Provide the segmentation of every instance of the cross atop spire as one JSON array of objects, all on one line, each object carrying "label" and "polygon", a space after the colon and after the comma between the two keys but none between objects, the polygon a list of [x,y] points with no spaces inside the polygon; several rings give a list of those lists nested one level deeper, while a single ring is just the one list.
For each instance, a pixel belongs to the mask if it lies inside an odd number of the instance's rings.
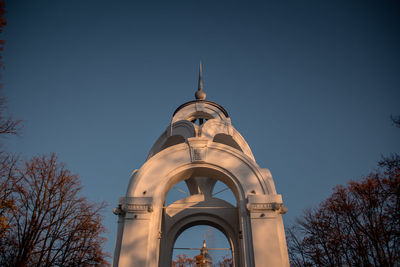
[{"label": "cross atop spire", "polygon": [[203,88],[202,73],[202,62],[200,61],[199,73],[198,88],[195,94],[196,100],[205,100],[206,96],[206,94]]}]

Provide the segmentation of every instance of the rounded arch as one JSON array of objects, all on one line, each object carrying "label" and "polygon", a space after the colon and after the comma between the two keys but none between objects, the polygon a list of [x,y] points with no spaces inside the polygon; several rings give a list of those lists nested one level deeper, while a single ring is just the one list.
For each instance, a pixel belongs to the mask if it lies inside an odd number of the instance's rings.
[{"label": "rounded arch", "polygon": [[176,136],[181,136],[184,142],[188,138],[196,136],[195,131],[196,131],[194,126],[191,122],[184,120],[181,121],[178,121],[170,125],[157,140],[154,144],[150,151],[148,155],[147,160],[167,147],[181,143],[175,140],[180,137],[173,137]]},{"label": "rounded arch", "polygon": [[[179,259],[179,255],[183,256],[182,258],[186,257],[181,254],[183,253],[187,255],[189,259],[195,259],[195,257],[201,253],[201,249],[204,245],[203,240],[207,244],[205,244],[208,250],[206,252],[213,262],[214,266],[221,266],[218,264],[222,262],[226,259],[232,259],[233,257],[231,247],[232,247],[226,235],[217,228],[208,224],[199,224],[197,225],[191,226],[178,235],[177,239],[173,245],[173,250],[172,261]],[[199,248],[199,250],[192,250],[180,249],[183,248]],[[218,248],[221,250],[214,250],[214,248]],[[225,250],[221,249],[225,248]]]},{"label": "rounded arch", "polygon": [[[126,197],[140,199],[144,198],[151,202],[151,221],[150,225],[149,240],[155,241],[148,244],[147,254],[154,262],[158,261],[158,257],[165,259],[165,252],[160,253],[159,238],[162,227],[164,212],[163,206],[166,195],[173,185],[193,175],[212,177],[225,183],[231,190],[238,200],[237,213],[238,211],[238,227],[243,230],[240,241],[240,251],[252,251],[253,242],[249,217],[247,207],[247,196],[257,194],[261,195],[268,194],[276,195],[276,193],[263,175],[262,171],[254,161],[238,150],[225,145],[212,142],[206,139],[201,139],[195,138],[196,142],[192,143],[190,137],[188,143],[175,145],[167,148],[158,153],[144,164],[139,171],[135,172],[132,176],[129,184]],[[200,160],[193,158],[194,150],[199,143],[200,140],[204,154]],[[247,253],[242,260],[248,264],[252,264],[252,258],[251,254]],[[154,258],[150,255],[156,255]]]},{"label": "rounded arch", "polygon": [[234,230],[229,223],[222,218],[213,214],[201,213],[197,213],[197,214],[185,217],[175,224],[171,229],[170,235],[167,236],[171,238],[166,238],[171,242],[172,246],[176,241],[180,234],[189,228],[194,226],[201,225],[208,225],[216,228],[222,232],[228,240],[232,249],[232,241],[234,238]]},{"label": "rounded arch", "polygon": [[[226,143],[229,146],[237,148],[238,147],[232,146],[232,142],[237,143],[235,144],[241,148],[239,150],[249,157],[254,161],[255,161],[254,157],[251,150],[249,146],[245,140],[239,132],[229,123],[224,122],[215,120],[209,120],[201,126],[201,136],[214,141],[216,135],[220,135],[223,134],[231,137],[231,142]],[[222,143],[226,144],[223,142]]]},{"label": "rounded arch", "polygon": [[214,227],[223,233],[227,239],[230,245],[234,262],[234,266],[241,266],[237,264],[240,263],[239,246],[238,230],[233,228],[229,222],[227,222],[222,218],[214,214],[200,213],[188,215],[177,222],[170,228],[168,233],[165,239],[166,242],[163,247],[164,247],[165,251],[161,251],[161,257],[165,259],[170,266],[172,261],[173,249],[175,243],[180,234],[191,227],[199,225],[208,225]]},{"label": "rounded arch", "polygon": [[275,188],[267,178],[261,168],[253,161],[243,155],[240,151],[222,144],[209,142],[207,146],[206,156],[204,160],[193,162],[191,156],[191,152],[190,147],[186,144],[180,144],[169,147],[161,151],[151,158],[143,165],[141,169],[134,173],[131,177],[127,192],[127,197],[140,197],[144,196],[141,192],[147,192],[146,196],[153,196],[153,203],[157,202],[161,203],[172,186],[180,181],[190,177],[195,171],[197,176],[215,177],[216,180],[220,180],[226,184],[232,191],[239,201],[244,199],[250,194],[276,194]]}]

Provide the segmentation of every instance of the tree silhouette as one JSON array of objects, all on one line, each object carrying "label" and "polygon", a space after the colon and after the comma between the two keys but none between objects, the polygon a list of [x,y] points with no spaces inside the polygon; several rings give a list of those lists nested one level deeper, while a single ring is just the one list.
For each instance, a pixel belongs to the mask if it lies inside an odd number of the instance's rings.
[{"label": "tree silhouette", "polygon": [[308,210],[301,218],[297,220],[297,224],[287,231],[289,254],[292,266],[396,266],[400,266],[400,158],[397,154],[379,161],[379,169],[360,181],[352,181],[346,186],[337,186],[331,196],[316,208]]},{"label": "tree silhouette", "polygon": [[[107,260],[108,255],[102,251],[102,246],[105,241],[101,236],[105,230],[102,224],[101,212],[105,204],[91,204],[84,198],[79,196],[81,189],[77,175],[72,174],[59,162],[54,154],[48,157],[35,157],[25,162],[20,161],[13,155],[5,150],[0,141],[0,266],[109,266]],[[0,137],[4,137],[19,134],[21,127],[21,121],[13,118],[7,114],[6,98],[0,95]],[[6,22],[4,1],[0,1],[0,33],[2,33]],[[0,69],[4,68],[1,55],[5,41],[0,39]]]},{"label": "tree silhouette", "polygon": [[17,168],[13,180],[13,188],[8,197],[15,206],[7,212],[8,228],[3,235],[1,242],[0,255],[0,266],[103,266],[108,265],[106,259],[108,255],[101,250],[105,239],[100,236],[104,231],[100,212],[105,208],[103,204],[97,205],[88,203],[87,199],[79,196],[81,188],[77,175],[73,174],[62,165],[54,154],[48,157],[35,157],[28,161],[21,167]]}]

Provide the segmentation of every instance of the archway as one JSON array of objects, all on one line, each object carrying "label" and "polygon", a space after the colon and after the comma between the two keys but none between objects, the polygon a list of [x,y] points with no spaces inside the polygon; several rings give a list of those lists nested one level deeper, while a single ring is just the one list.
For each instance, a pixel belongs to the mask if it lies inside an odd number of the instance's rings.
[{"label": "archway", "polygon": [[199,255],[204,241],[206,246],[207,252],[212,260],[213,264],[217,264],[217,266],[222,266],[219,264],[224,263],[228,266],[227,264],[233,264],[233,257],[231,244],[225,234],[219,230],[219,229],[209,225],[197,225],[188,228],[181,233],[180,234],[175,241],[172,254],[173,263],[178,263],[183,261],[189,263],[194,263],[196,255]]},{"label": "archway", "polygon": [[[189,228],[201,225],[215,228],[224,235],[233,254],[232,263],[238,266],[241,259],[239,251],[241,231],[239,223],[240,217],[237,206],[239,202],[235,195],[240,195],[236,187],[236,194],[230,190],[234,183],[231,180],[230,187],[224,183],[227,179],[231,179],[224,174],[217,171],[202,167],[194,168],[189,171],[183,171],[169,178],[176,183],[169,186],[170,189],[166,195],[162,215],[162,223],[161,227],[162,237],[160,241],[160,266],[171,266],[174,253],[174,244],[177,238]],[[219,260],[222,260],[225,255],[220,255]],[[196,247],[196,243],[192,243],[191,247]]]},{"label": "archway", "polygon": [[[275,185],[269,170],[258,166],[247,143],[232,125],[228,113],[220,105],[202,98],[182,104],[175,112],[169,126],[153,146],[146,161],[139,170],[133,172],[125,196],[120,198],[114,213],[118,215],[118,230],[114,258],[114,266],[134,266],[157,267],[171,266],[172,253],[175,241],[182,232],[191,227],[198,225],[208,225],[219,229],[230,242],[236,266],[250,267],[255,266],[274,266],[285,267],[289,266],[282,216],[286,209],[282,204],[282,196],[276,193]],[[166,197],[171,188],[183,181],[189,190],[182,197],[166,203]],[[222,188],[215,190],[221,183],[232,191],[233,201],[227,201],[217,197],[228,190]],[[195,119],[200,119],[198,124],[190,121]]]}]

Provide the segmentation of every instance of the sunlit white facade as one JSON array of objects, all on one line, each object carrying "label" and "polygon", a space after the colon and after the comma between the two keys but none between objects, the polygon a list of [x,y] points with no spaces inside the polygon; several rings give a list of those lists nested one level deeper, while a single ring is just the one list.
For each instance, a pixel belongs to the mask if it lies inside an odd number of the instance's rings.
[{"label": "sunlit white facade", "polygon": [[[195,225],[210,225],[220,230],[228,238],[232,251],[234,266],[256,266],[289,267],[289,262],[282,217],[286,210],[282,203],[282,197],[277,193],[269,170],[258,166],[246,141],[232,125],[228,114],[224,108],[213,102],[206,100],[200,73],[199,88],[196,94],[196,100],[181,105],[174,113],[170,124],[153,146],[146,161],[140,169],[134,171],[130,179],[126,195],[120,198],[118,207],[114,211],[118,216],[118,230],[114,254],[113,265],[121,267],[130,266],[171,266],[172,250],[176,239],[184,230]],[[166,195],[173,186],[184,180],[189,188],[190,196],[165,206]],[[228,186],[235,196],[237,202],[236,206],[212,196],[213,187],[218,180]]]}]

